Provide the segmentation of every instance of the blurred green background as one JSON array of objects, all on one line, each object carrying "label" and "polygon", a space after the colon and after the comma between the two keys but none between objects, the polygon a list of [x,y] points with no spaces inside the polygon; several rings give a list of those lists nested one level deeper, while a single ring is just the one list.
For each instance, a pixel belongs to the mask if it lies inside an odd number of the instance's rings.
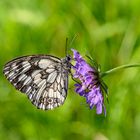
[{"label": "blurred green background", "polygon": [[[85,103],[85,99],[74,93],[74,82],[70,79],[68,96],[63,106],[51,111],[44,111],[36,109],[30,102],[25,95],[15,90],[13,86],[6,80],[2,73],[2,69],[5,63],[13,58],[25,55],[38,54],[51,54],[60,57],[65,57],[65,40],[67,36],[71,41],[75,34],[79,35],[70,47],[74,48],[81,52],[82,55],[89,54],[98,61],[102,67],[102,71],[105,71],[119,65],[140,62],[140,0],[134,0],[79,0],[71,1],[59,0],[55,1],[45,0],[0,0],[0,83],[0,140],[66,140],[133,140],[139,140],[140,136],[140,68],[133,68],[120,71],[105,77],[104,80],[109,88],[109,104],[106,103],[107,113],[107,118],[102,115],[97,115],[94,109],[90,110]],[[69,49],[69,53],[71,53],[70,48]]]}]

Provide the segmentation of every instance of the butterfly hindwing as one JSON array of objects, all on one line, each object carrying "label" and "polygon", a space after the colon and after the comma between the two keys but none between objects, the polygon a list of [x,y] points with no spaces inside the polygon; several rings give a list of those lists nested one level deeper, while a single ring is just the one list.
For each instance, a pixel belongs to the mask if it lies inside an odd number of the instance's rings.
[{"label": "butterfly hindwing", "polygon": [[62,60],[56,57],[48,55],[36,55],[32,56],[26,56],[15,59],[7,63],[4,68],[4,74],[6,77],[15,88],[20,91],[26,94],[31,101],[34,105],[41,109],[46,110],[52,109],[59,106],[63,104],[67,95],[68,77],[68,71],[63,67]]}]

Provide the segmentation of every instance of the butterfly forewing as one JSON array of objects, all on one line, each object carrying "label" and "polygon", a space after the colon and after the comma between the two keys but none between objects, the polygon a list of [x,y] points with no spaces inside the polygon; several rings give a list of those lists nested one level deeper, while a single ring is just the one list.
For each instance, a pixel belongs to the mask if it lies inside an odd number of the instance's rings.
[{"label": "butterfly forewing", "polygon": [[15,59],[7,63],[4,68],[4,74],[6,77],[16,89],[24,93],[26,93],[31,102],[38,108],[45,110],[53,109],[54,108],[59,106],[63,104],[65,100],[67,95],[68,78],[69,66],[67,69],[67,63],[56,57],[48,55],[35,55],[33,56],[26,56]]}]

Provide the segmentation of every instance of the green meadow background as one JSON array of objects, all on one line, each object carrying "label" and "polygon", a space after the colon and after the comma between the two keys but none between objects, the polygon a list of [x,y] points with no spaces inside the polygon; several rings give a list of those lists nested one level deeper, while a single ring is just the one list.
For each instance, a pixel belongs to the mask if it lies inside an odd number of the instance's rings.
[{"label": "green meadow background", "polygon": [[105,102],[107,110],[107,116],[101,115],[97,115],[95,109],[90,110],[86,104],[84,99],[74,92],[74,83],[70,78],[68,96],[64,105],[51,111],[44,111],[36,109],[30,102],[25,95],[15,90],[15,89],[5,78],[2,73],[3,66],[8,61],[19,56],[37,54],[50,54],[59,57],[65,57],[65,41],[68,36],[70,43],[75,34],[77,37],[69,47],[69,52],[72,56],[71,48],[77,49],[83,56],[90,55],[101,65],[102,72],[124,64],[140,63],[140,0],[134,0],[74,0],[58,0],[54,1],[46,0],[0,0],[0,140],[133,140],[140,140],[140,68],[133,68],[121,70],[103,78],[109,88],[109,104]]}]

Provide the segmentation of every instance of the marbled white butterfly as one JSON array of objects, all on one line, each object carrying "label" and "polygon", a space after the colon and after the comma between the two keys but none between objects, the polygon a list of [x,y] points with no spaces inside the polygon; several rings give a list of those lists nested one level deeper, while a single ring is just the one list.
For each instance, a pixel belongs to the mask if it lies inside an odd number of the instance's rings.
[{"label": "marbled white butterfly", "polygon": [[17,58],[11,61],[6,64],[3,71],[5,76],[16,89],[26,94],[33,105],[35,105],[37,108],[45,110],[49,110],[58,107],[63,104],[65,100],[67,95],[68,83],[68,75],[70,71],[71,66],[70,61],[70,57],[66,55],[66,58],[60,59],[56,57],[49,55],[32,55],[30,56],[25,56]]}]

